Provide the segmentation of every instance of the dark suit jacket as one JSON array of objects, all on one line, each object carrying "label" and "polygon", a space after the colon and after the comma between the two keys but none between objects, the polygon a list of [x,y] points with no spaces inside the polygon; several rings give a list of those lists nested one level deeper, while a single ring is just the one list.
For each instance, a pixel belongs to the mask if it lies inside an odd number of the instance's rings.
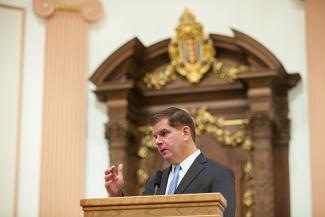
[{"label": "dark suit jacket", "polygon": [[[227,208],[225,209],[224,216],[227,217],[235,217],[235,211],[236,203],[235,196],[234,175],[232,170],[218,163],[207,158],[201,153],[195,160],[179,184],[174,194],[198,193],[219,192],[224,196],[227,201]],[[161,185],[156,193],[161,195],[165,194],[168,178],[169,173],[171,166],[165,169],[162,174]],[[145,186],[144,195],[150,195],[154,194],[154,185],[155,175],[148,180]]]}]

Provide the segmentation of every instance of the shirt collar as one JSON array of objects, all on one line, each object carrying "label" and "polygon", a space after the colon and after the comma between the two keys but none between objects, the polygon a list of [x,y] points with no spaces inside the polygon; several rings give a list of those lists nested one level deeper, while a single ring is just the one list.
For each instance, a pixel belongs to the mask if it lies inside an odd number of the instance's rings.
[{"label": "shirt collar", "polygon": [[[187,171],[190,167],[194,161],[201,152],[199,149],[197,150],[186,158],[180,163],[181,169],[182,172],[184,173],[188,172]],[[174,164],[172,169],[174,170],[175,166]]]}]

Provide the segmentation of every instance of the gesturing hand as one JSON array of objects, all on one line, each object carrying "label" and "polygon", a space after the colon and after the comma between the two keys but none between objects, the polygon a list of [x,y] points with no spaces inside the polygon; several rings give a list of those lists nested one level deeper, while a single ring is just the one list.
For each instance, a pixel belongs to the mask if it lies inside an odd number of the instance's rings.
[{"label": "gesturing hand", "polygon": [[119,165],[116,172],[116,166],[114,165],[109,168],[110,169],[105,170],[105,186],[106,190],[112,198],[113,197],[122,196],[122,190],[124,186],[123,168],[123,164],[119,164]]}]

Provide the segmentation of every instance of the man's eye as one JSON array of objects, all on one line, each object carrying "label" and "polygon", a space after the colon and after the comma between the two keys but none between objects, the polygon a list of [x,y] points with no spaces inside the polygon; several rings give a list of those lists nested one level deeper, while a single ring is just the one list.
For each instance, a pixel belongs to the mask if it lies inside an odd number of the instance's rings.
[{"label": "man's eye", "polygon": [[167,136],[168,132],[169,131],[164,131],[166,130],[160,132],[160,136],[164,137]]}]

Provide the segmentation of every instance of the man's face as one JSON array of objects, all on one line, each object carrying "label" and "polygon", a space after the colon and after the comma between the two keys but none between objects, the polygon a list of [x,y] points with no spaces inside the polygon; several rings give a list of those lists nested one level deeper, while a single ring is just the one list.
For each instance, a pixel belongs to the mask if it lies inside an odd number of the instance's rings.
[{"label": "man's face", "polygon": [[172,164],[179,163],[183,160],[185,149],[184,135],[182,129],[178,129],[173,127],[169,125],[168,119],[163,119],[153,126],[153,131],[154,141],[160,153],[164,160],[165,160]]}]

